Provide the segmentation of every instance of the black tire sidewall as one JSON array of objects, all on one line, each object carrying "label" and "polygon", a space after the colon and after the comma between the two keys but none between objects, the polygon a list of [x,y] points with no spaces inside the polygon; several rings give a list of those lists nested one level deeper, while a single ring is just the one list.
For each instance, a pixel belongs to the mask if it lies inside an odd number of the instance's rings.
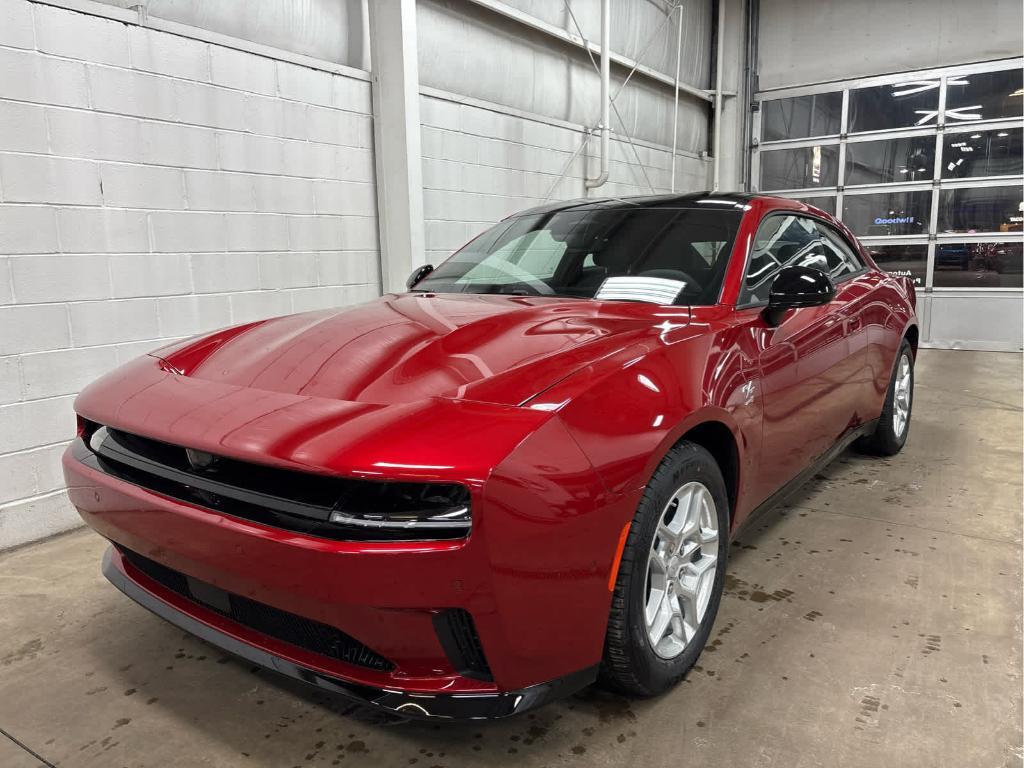
[{"label": "black tire sidewall", "polygon": [[[720,470],[711,455],[700,446],[686,443],[676,447],[656,474],[640,507],[635,524],[639,526],[638,535],[633,543],[637,563],[626,586],[630,652],[634,665],[634,674],[639,684],[651,694],[661,692],[674,684],[693,666],[708,640],[723,593],[729,542],[728,498]],[[672,659],[664,659],[655,652],[648,637],[644,615],[647,568],[646,562],[662,512],[676,490],[685,484],[694,481],[701,482],[709,491],[716,506],[719,527],[718,560],[712,594],[698,632],[680,655]]]},{"label": "black tire sidewall", "polygon": [[[915,360],[913,352],[909,342],[903,340],[894,361],[885,403],[879,424],[876,429],[874,444],[876,451],[889,456],[899,452],[905,444],[908,438],[912,420],[914,402]],[[911,391],[906,423],[901,434],[896,434],[893,422],[893,417],[895,406],[895,386],[899,370],[900,362],[904,355],[908,357],[910,364],[910,383]]]}]

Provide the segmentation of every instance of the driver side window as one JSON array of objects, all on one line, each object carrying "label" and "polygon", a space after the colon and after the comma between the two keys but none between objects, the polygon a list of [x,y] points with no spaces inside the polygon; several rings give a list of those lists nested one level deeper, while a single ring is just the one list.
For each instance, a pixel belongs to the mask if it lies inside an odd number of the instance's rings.
[{"label": "driver side window", "polygon": [[814,220],[800,215],[775,215],[767,218],[760,224],[751,247],[744,284],[738,301],[739,305],[767,303],[771,284],[779,270],[784,266],[795,264],[813,267],[828,272],[828,263]]}]

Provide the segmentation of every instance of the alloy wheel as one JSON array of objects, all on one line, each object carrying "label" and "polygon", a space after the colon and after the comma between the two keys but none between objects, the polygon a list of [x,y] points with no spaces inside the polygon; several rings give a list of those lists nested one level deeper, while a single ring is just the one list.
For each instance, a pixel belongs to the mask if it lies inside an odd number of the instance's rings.
[{"label": "alloy wheel", "polygon": [[651,645],[657,655],[665,659],[672,659],[681,654],[698,631],[712,594],[718,562],[719,545],[718,514],[709,489],[700,482],[688,482],[675,491],[663,510],[651,547],[648,562],[644,612],[646,628]]},{"label": "alloy wheel", "polygon": [[896,436],[900,438],[906,428],[909,417],[912,393],[911,378],[911,362],[908,354],[904,353],[900,359],[894,384],[893,417],[893,429]]}]

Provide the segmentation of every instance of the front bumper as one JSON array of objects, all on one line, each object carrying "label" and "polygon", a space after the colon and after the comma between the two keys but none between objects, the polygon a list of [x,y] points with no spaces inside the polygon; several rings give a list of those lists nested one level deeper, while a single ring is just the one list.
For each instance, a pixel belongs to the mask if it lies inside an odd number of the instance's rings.
[{"label": "front bumper", "polygon": [[[291,676],[406,715],[416,712],[409,702],[438,717],[502,717],[591,683],[601,656],[610,597],[607,586],[617,533],[630,513],[630,500],[608,500],[590,466],[557,420],[551,418],[506,458],[475,491],[473,533],[463,540],[388,542],[337,541],[266,525],[166,496],[103,471],[81,439],[73,441],[62,460],[70,498],[87,524],[127,554],[124,559],[115,551],[110,579],[132,597],[160,615],[224,648]],[[394,664],[390,668],[371,667],[332,651],[330,658],[311,644],[296,645],[247,621],[208,608],[138,569],[131,553],[222,591],[339,632]],[[490,673],[482,677],[460,664],[437,619],[459,612],[470,615]]]},{"label": "front bumper", "polygon": [[122,556],[112,545],[104,554],[102,570],[105,577],[124,594],[161,618],[213,645],[248,661],[319,689],[370,706],[379,708],[402,716],[423,719],[497,719],[517,714],[571,694],[594,682],[597,674],[596,665],[562,678],[516,690],[457,694],[432,694],[408,692],[360,684],[304,666],[245,642],[187,614],[156,595],[127,573]]}]

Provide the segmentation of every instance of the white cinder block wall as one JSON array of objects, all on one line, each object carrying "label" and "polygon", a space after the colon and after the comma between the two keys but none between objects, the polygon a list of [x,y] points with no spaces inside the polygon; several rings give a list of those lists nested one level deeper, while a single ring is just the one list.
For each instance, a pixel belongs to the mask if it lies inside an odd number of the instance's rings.
[{"label": "white cinder block wall", "polygon": [[63,491],[58,457],[74,431],[72,397],[84,384],[120,363],[168,341],[234,323],[295,311],[360,302],[380,293],[368,78],[308,67],[159,31],[24,0],[0,0],[0,549],[65,529],[79,522]]}]

